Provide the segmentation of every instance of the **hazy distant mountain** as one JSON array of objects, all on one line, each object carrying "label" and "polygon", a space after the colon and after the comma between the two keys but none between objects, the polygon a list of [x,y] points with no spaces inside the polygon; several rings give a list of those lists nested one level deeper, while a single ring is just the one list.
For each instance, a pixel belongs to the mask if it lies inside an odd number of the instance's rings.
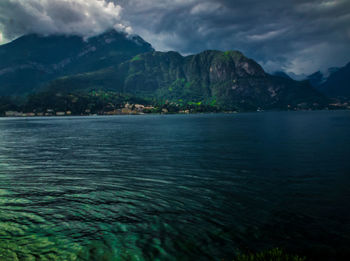
[{"label": "hazy distant mountain", "polygon": [[10,43],[0,46],[0,95],[21,95],[39,89],[43,84],[60,76],[68,75],[96,70],[120,63],[127,60],[140,53],[153,51],[152,46],[137,36],[128,36],[113,30],[87,40],[77,36],[49,36],[29,35],[21,37]]},{"label": "hazy distant mountain", "polygon": [[350,97],[350,63],[347,64],[347,65],[343,67],[336,70],[332,70],[329,76],[318,86],[316,86],[320,91],[331,97]]},{"label": "hazy distant mountain", "polygon": [[288,74],[282,71],[277,71],[272,74],[275,76],[277,76],[282,77],[288,79],[292,79]]},{"label": "hazy distant mountain", "polygon": [[317,88],[325,82],[326,78],[322,72],[320,71],[318,71],[308,76],[307,78],[310,83],[313,87]]},{"label": "hazy distant mountain", "polygon": [[306,80],[308,75],[301,73],[303,74],[296,74],[292,72],[288,72],[288,76],[289,76],[293,79],[299,81],[301,81]]},{"label": "hazy distant mountain", "polygon": [[310,75],[306,78],[310,83],[313,87],[319,88],[323,83],[325,83],[330,76],[330,75],[339,70],[339,68],[335,67],[331,67],[333,68],[330,68],[325,72],[318,71]]},{"label": "hazy distant mountain", "polygon": [[324,98],[306,82],[299,82],[283,77],[269,75],[254,61],[245,57],[242,53],[235,51],[226,52],[214,51],[205,51],[199,54],[185,57],[176,52],[151,52],[135,56],[134,58],[119,65],[94,72],[58,79],[50,85],[49,89],[55,92],[59,91],[72,92],[80,90],[104,89],[144,97],[181,103],[186,102],[193,102],[211,104],[228,109],[286,108],[290,106],[296,106],[301,103],[305,103],[311,106],[315,103],[321,104],[325,102]]}]

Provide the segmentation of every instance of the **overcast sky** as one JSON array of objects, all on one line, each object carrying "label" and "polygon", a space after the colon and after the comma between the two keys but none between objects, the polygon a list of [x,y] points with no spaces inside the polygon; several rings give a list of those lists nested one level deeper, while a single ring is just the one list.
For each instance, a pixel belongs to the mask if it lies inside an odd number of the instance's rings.
[{"label": "overcast sky", "polygon": [[175,50],[185,54],[197,53],[206,49],[233,50],[239,50],[257,61],[269,72],[281,70],[298,74],[309,74],[315,71],[335,66],[342,66],[350,61],[350,0],[231,0],[81,0],[0,0],[0,41],[4,42],[24,34],[31,33],[50,34],[54,33],[77,34],[88,36],[94,35],[113,27],[132,33],[138,34],[153,45],[157,50]]}]

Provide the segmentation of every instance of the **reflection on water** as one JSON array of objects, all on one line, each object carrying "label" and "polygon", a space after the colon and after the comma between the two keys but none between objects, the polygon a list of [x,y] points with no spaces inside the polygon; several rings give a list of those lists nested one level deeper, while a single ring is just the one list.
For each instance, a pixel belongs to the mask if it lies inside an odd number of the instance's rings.
[{"label": "reflection on water", "polygon": [[348,260],[350,255],[348,248],[350,241],[350,212],[348,205],[350,198],[350,112],[280,112],[225,115],[171,115],[129,116],[81,118],[77,117],[65,118],[0,119],[0,260],[230,260],[241,251],[283,247],[289,251],[309,256],[310,260]]}]

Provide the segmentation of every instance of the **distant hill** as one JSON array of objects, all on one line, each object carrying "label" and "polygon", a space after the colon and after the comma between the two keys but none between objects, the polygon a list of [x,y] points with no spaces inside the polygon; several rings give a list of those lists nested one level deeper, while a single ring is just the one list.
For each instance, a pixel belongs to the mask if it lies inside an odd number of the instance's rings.
[{"label": "distant hill", "polygon": [[347,64],[347,65],[332,73],[330,75],[325,82],[320,85],[318,89],[327,95],[331,97],[346,97],[350,98],[350,63]]},{"label": "distant hill", "polygon": [[325,82],[327,78],[326,77],[321,71],[318,71],[308,76],[307,79],[313,87],[317,88],[317,89]]},{"label": "distant hill", "polygon": [[288,79],[292,79],[288,74],[282,71],[277,71],[275,72],[271,75],[282,77]]},{"label": "distant hill", "polygon": [[151,52],[138,55],[132,59],[115,66],[92,72],[59,79],[51,83],[47,90],[54,92],[67,92],[97,90],[111,90],[116,92],[132,94],[136,96],[178,103],[201,103],[210,104],[227,109],[244,109],[248,110],[255,109],[285,109],[298,106],[315,107],[321,106],[326,103],[326,99],[306,82],[299,82],[283,77],[269,75],[253,60],[246,57],[238,51],[221,52],[208,50],[196,55],[192,55],[184,57],[176,52]]},{"label": "distant hill", "polygon": [[340,97],[350,98],[350,62],[345,67],[339,68],[334,67],[328,69],[327,73],[323,73],[319,71],[314,73],[307,78],[312,86],[329,97],[335,98]]},{"label": "distant hill", "polygon": [[58,77],[68,75],[97,70],[113,65],[115,65],[127,60],[140,53],[153,51],[152,46],[138,36],[129,36],[125,34],[112,30],[103,34],[86,40],[78,36],[67,36],[59,35],[53,36],[27,35],[19,38],[10,43],[0,46],[0,95],[21,95],[32,92],[39,89],[46,83]]},{"label": "distant hill", "polygon": [[332,68],[328,68],[327,71],[324,72],[318,71],[306,77],[306,80],[309,80],[310,84],[314,87],[318,88],[319,87],[325,82],[327,81],[327,80],[330,76],[331,75],[339,70],[341,68],[335,67],[330,67]]}]

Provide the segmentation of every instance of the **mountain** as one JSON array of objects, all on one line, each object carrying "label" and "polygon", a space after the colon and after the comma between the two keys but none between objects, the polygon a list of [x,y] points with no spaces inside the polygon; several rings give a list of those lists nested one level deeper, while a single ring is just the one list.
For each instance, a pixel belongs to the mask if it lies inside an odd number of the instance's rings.
[{"label": "mountain", "polygon": [[272,74],[275,76],[277,76],[289,79],[292,79],[288,74],[282,71],[277,71]]},{"label": "mountain", "polygon": [[307,80],[307,75],[303,73],[299,74],[296,74],[292,72],[288,72],[288,76],[289,76],[293,79],[298,81],[302,81]]},{"label": "mountain", "polygon": [[325,71],[324,72],[318,71],[308,76],[304,79],[309,80],[309,81],[313,87],[317,87],[316,88],[320,86],[325,82],[327,81],[327,80],[330,76],[331,75],[339,70],[341,68],[336,67],[332,67],[330,68],[329,68]]},{"label": "mountain", "polygon": [[59,35],[53,36],[27,35],[19,38],[10,43],[0,46],[0,95],[22,95],[37,90],[46,83],[58,77],[67,75],[80,73],[97,70],[113,65],[119,64],[141,53],[153,51],[152,46],[138,36],[129,36],[123,33],[112,30],[98,36],[87,39],[77,36],[69,36]]},{"label": "mountain", "polygon": [[183,56],[176,52],[155,52],[151,45],[138,36],[132,36],[112,30],[103,34],[87,39],[77,36],[51,36],[29,35],[21,37],[11,43],[0,46],[0,96],[21,96],[33,93],[45,92],[51,95],[38,96],[39,101],[43,97],[57,97],[61,94],[78,93],[82,94],[97,90],[104,91],[109,91],[122,95],[117,97],[132,97],[164,103],[170,102],[177,105],[200,104],[228,110],[283,109],[292,108],[322,108],[327,102],[326,98],[311,87],[309,83],[296,81],[282,75],[269,75],[253,60],[246,57],[238,51],[231,51],[225,52],[210,50],[194,55]]},{"label": "mountain", "polygon": [[313,87],[317,88],[322,85],[322,82],[323,84],[326,80],[326,76],[320,71],[318,71],[308,76],[307,79]]},{"label": "mountain", "polygon": [[211,104],[227,110],[254,110],[259,108],[264,109],[283,109],[299,107],[318,108],[327,102],[322,95],[312,88],[308,82],[299,82],[283,77],[269,75],[253,60],[246,57],[238,51],[223,52],[210,50],[197,54],[184,57],[176,52],[150,52],[138,55],[123,63],[96,71],[62,78],[51,83],[47,90],[53,92],[69,92],[99,90],[106,90],[133,95],[145,98],[172,102],[180,104],[184,103]]},{"label": "mountain", "polygon": [[347,65],[341,68],[333,67],[328,69],[325,73],[318,71],[307,77],[308,80],[312,86],[324,94],[329,97],[335,98],[340,97],[346,98],[350,98],[350,62]]},{"label": "mountain", "polygon": [[329,76],[318,88],[321,92],[325,93],[327,96],[332,97],[345,97],[350,98],[350,63],[347,64],[347,65],[337,70],[332,72]]}]

